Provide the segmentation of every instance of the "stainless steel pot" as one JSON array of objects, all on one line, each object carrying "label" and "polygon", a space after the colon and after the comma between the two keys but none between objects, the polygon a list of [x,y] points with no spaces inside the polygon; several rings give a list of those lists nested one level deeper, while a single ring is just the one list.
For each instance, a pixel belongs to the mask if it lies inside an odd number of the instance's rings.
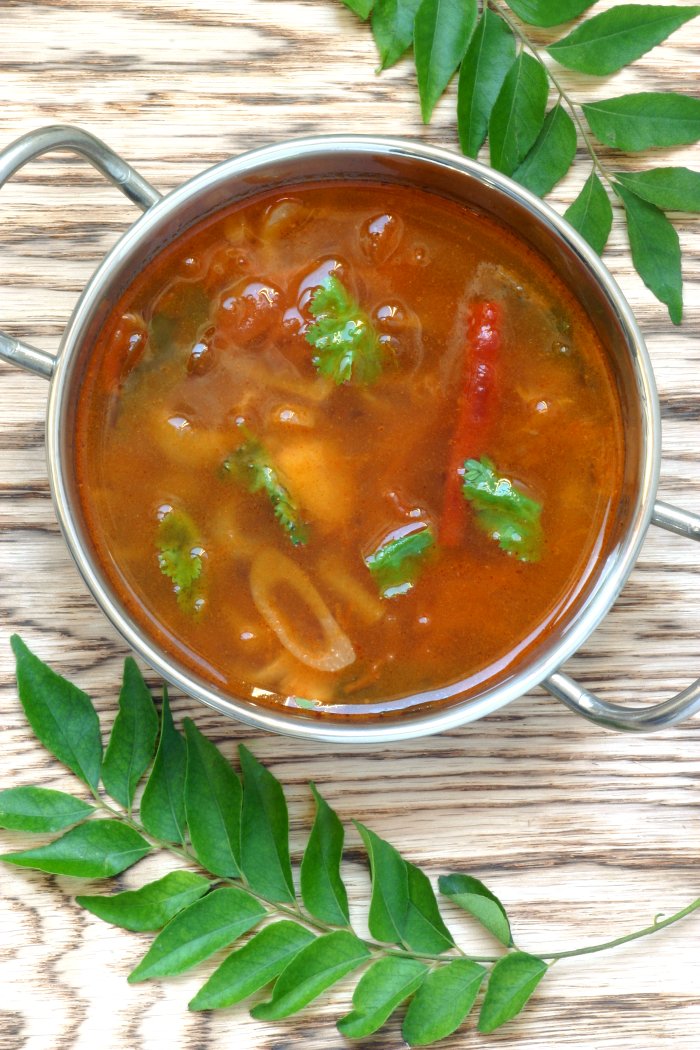
[{"label": "stainless steel pot", "polygon": [[[0,357],[50,381],[47,422],[48,471],[57,517],[74,560],[94,598],[127,642],[168,681],[219,711],[254,726],[301,738],[343,743],[374,743],[419,736],[458,726],[488,714],[540,684],[572,710],[607,728],[634,732],[658,730],[700,711],[700,679],[676,696],[656,706],[634,709],[602,701],[559,670],[609,611],[631,571],[650,523],[694,540],[700,540],[700,517],[655,500],[660,462],[660,414],[652,369],[645,345],[628,306],[611,275],[583,239],[551,208],[509,179],[454,153],[398,139],[340,136],[305,138],[257,150],[214,166],[164,197],[96,137],[74,127],[50,127],[28,134],[0,153],[0,186],[28,161],[53,149],[80,153],[144,212],[108,254],[84,290],[67,325],[56,356],[0,333]],[[551,263],[587,309],[609,354],[617,382],[626,433],[626,459],[622,498],[609,549],[565,623],[509,679],[453,705],[414,715],[401,714],[367,722],[326,720],[301,711],[271,708],[225,695],[168,656],[127,613],[93,554],[77,498],[73,450],[74,416],[85,359],[110,308],[144,262],[194,222],[224,206],[264,189],[336,176],[414,184],[467,205],[513,228]]]}]

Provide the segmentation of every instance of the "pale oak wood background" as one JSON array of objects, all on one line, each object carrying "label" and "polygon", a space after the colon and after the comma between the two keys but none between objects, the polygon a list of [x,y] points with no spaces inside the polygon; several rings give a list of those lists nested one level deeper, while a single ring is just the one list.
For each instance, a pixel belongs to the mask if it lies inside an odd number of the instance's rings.
[{"label": "pale oak wood background", "polygon": [[[538,690],[486,720],[428,740],[365,750],[296,743],[247,730],[176,694],[175,717],[191,715],[230,755],[244,739],[284,782],[291,803],[293,848],[302,848],[312,809],[305,781],[314,778],[343,818],[360,817],[435,876],[446,870],[465,870],[486,879],[511,909],[518,941],[534,952],[619,936],[685,904],[700,892],[700,722],[645,739],[614,736],[576,719]],[[228,155],[285,137],[332,131],[398,133],[456,148],[453,86],[428,129],[421,126],[410,59],[377,79],[369,31],[333,0],[36,0],[5,0],[0,6],[0,146],[42,124],[71,121],[101,136],[163,191]],[[124,977],[147,948],[149,937],[111,929],[76,908],[73,893],[98,891],[101,886],[3,868],[0,907],[0,1045],[3,1050],[151,1050],[161,1046],[194,1050],[283,1050],[300,1045],[336,1050],[346,1045],[332,1024],[350,998],[342,987],[300,1018],[267,1027],[237,1008],[212,1015],[188,1014],[186,1003],[217,960],[178,980],[129,987]],[[18,704],[7,637],[17,630],[37,652],[91,693],[106,723],[111,724],[125,647],[88,597],[58,534],[46,482],[42,435],[46,388],[41,380],[0,365],[0,672],[2,676],[0,787],[31,782],[74,791],[76,782],[35,743]],[[557,964],[523,1017],[492,1037],[481,1037],[468,1025],[442,1044],[446,1049],[482,1047],[695,1050],[700,1039],[698,916],[671,930],[611,953]],[[82,162],[53,157],[26,168],[0,195],[0,327],[51,350],[91,269],[137,213]],[[608,698],[657,700],[699,674],[700,551],[669,535],[651,532],[637,568],[615,608],[569,669]],[[686,319],[676,330],[631,270],[625,236],[617,222],[606,261],[635,307],[655,364],[665,422],[661,496],[700,512],[700,223],[679,215],[686,281]],[[562,73],[562,80],[584,99],[653,88],[694,92],[700,72],[700,20],[616,78],[599,81]],[[346,872],[358,918],[364,915],[368,882],[356,833],[349,833]],[[163,872],[164,862],[152,857],[116,881],[124,889]],[[681,163],[700,167],[698,147],[643,157],[642,164]],[[553,195],[558,207],[570,202],[590,169],[582,162]],[[386,1050],[403,1045],[397,1022],[361,1045]],[[28,846],[29,836],[1,834],[3,849]],[[487,945],[455,918],[465,944]]]}]

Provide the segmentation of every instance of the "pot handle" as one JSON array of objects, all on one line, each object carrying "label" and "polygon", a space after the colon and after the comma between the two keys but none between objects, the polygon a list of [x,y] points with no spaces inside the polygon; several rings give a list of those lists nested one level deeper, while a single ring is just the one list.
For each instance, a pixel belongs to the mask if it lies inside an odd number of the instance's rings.
[{"label": "pot handle", "polygon": [[[98,138],[80,128],[58,125],[42,128],[24,135],[0,152],[0,188],[16,172],[28,162],[50,151],[61,150],[77,153],[86,159],[133,202],[144,211],[157,202],[162,195],[117,154]],[[0,358],[47,379],[52,377],[56,358],[51,354],[0,332]]]},{"label": "pot handle", "polygon": [[[642,708],[633,708],[604,701],[558,670],[542,682],[543,686],[553,695],[562,701],[574,712],[601,726],[619,731],[637,733],[658,731],[689,717],[700,711],[700,678],[670,699],[654,706]],[[700,541],[700,515],[696,515],[664,502],[656,501],[650,521],[657,526],[692,540]]]}]

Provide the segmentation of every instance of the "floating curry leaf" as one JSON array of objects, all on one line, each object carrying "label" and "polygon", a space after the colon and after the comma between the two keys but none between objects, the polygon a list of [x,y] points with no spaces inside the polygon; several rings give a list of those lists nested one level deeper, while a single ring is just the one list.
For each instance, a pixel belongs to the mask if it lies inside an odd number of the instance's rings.
[{"label": "floating curry leaf", "polygon": [[547,115],[537,139],[523,161],[513,172],[513,178],[518,182],[539,196],[545,196],[567,174],[574,160],[576,153],[577,138],[575,126],[571,118],[561,104],[557,104]]},{"label": "floating curry leaf", "polygon": [[487,972],[484,967],[468,959],[457,959],[429,973],[420,986],[409,1006],[403,1023],[402,1034],[410,1046],[424,1046],[447,1037],[459,1027],[471,1010]]},{"label": "floating curry leaf", "polygon": [[420,571],[423,556],[435,545],[434,537],[430,529],[426,527],[382,544],[378,549],[365,558],[365,562],[383,598],[391,598],[411,590]]},{"label": "floating curry leaf", "polygon": [[473,508],[477,525],[499,544],[501,549],[525,562],[539,561],[542,546],[541,505],[528,497],[515,486],[511,480],[498,472],[491,461],[483,457],[479,461],[471,459],[465,462],[463,493]]},{"label": "floating curry leaf", "polygon": [[463,58],[477,21],[477,0],[423,0],[416,14],[414,28],[414,48],[422,117],[425,123],[429,122],[434,108]]},{"label": "floating curry leaf", "polygon": [[232,877],[239,876],[242,790],[239,778],[218,748],[201,733],[190,719],[185,719],[184,724],[187,752],[185,799],[186,818],[193,850],[203,867],[213,874]]},{"label": "floating curry leaf", "polygon": [[94,790],[98,785],[102,758],[102,744],[98,717],[91,700],[83,691],[55,672],[30,651],[26,644],[16,635],[12,635],[11,644],[16,660],[16,674],[20,701],[33,731],[44,747]]},{"label": "floating curry leaf", "polygon": [[0,827],[15,830],[37,833],[48,833],[61,830],[84,820],[95,812],[94,807],[71,795],[55,790],[37,787],[15,787],[0,791]]},{"label": "floating curry leaf", "polygon": [[130,656],[124,662],[123,680],[119,698],[119,709],[113,725],[102,768],[102,781],[108,794],[127,809],[131,808],[136,787],[154,755],[158,733],[158,718],[150,692],[136,663]]},{"label": "floating curry leaf", "polygon": [[275,980],[299,951],[315,939],[315,934],[296,923],[285,919],[267,926],[255,935],[242,947],[231,953],[213,973],[189,1004],[190,1010],[202,1010],[224,1008],[234,1005]]},{"label": "floating curry leaf", "polygon": [[175,916],[155,939],[145,957],[128,977],[129,982],[134,983],[158,977],[178,975],[190,969],[219,950],[233,943],[240,936],[258,924],[266,913],[265,908],[247,892],[237,887],[224,887],[215,890],[195,902]]},{"label": "floating curry leaf", "polygon": [[105,922],[134,932],[159,930],[176,915],[205,894],[212,884],[205,878],[189,871],[173,871],[135,891],[126,891],[111,895],[87,895],[75,897],[79,905]]},{"label": "floating curry leaf", "polygon": [[700,212],[700,172],[683,167],[662,167],[639,172],[615,172],[616,181],[638,196],[664,211]]},{"label": "floating curry leaf", "polygon": [[660,301],[667,305],[672,322],[677,325],[681,323],[683,306],[682,295],[681,251],[677,232],[669,221],[659,209],[639,197],[620,184],[615,190],[622,200],[625,208],[632,259],[635,267],[646,285]]},{"label": "floating curry leaf", "polygon": [[315,320],[307,329],[306,339],[314,349],[312,362],[321,375],[327,376],[339,385],[352,382],[371,383],[378,379],[382,366],[382,350],[378,334],[368,315],[351,296],[342,283],[333,273],[324,279],[315,292],[309,304],[309,309]]},{"label": "floating curry leaf", "polygon": [[489,1033],[498,1028],[519,1014],[546,973],[548,968],[543,960],[522,952],[508,954],[497,962],[492,969],[479,1016],[478,1027],[480,1032]]},{"label": "floating curry leaf", "polygon": [[549,27],[561,25],[576,18],[592,6],[595,0],[506,0],[509,7],[526,23],[542,27]]},{"label": "floating curry leaf", "polygon": [[457,105],[458,130],[462,152],[468,156],[475,157],[486,139],[490,115],[505,78],[515,59],[516,45],[514,36],[508,25],[489,8],[485,8],[470,42],[460,68]]},{"label": "floating curry leaf", "polygon": [[693,143],[700,140],[700,99],[671,92],[641,92],[584,104],[582,108],[591,129],[598,139],[606,145],[630,152],[634,152],[656,147],[665,147]]},{"label": "floating curry leaf", "polygon": [[274,514],[292,544],[296,546],[305,544],[308,540],[308,528],[302,520],[299,509],[287,489],[283,484],[267,450],[252,434],[245,432],[245,440],[223,463],[221,469],[222,476],[232,478],[252,493],[263,492],[268,498],[272,506]]},{"label": "floating curry leaf", "polygon": [[77,826],[47,845],[19,852],[1,855],[0,859],[15,865],[34,869],[49,873],[85,878],[104,878],[118,874],[134,864],[151,851],[152,847],[138,832],[116,819],[90,820]]},{"label": "floating curry leaf", "polygon": [[515,61],[506,76],[491,113],[489,125],[490,159],[493,167],[507,175],[512,174],[528,153],[536,141],[544,122],[549,87],[546,70],[542,64],[523,50]]},{"label": "floating curry leaf", "polygon": [[372,964],[363,974],[358,983],[352,998],[353,1010],[338,1021],[337,1026],[342,1035],[349,1039],[365,1038],[380,1029],[396,1009],[417,990],[428,973],[426,965],[418,960],[388,956]]},{"label": "floating curry leaf", "polygon": [[439,877],[439,891],[473,916],[506,947],[512,947],[513,941],[509,921],[504,907],[495,895],[478,879],[462,874],[453,874]]},{"label": "floating curry leaf", "polygon": [[613,220],[613,212],[609,197],[597,175],[593,171],[587,180],[577,198],[566,211],[564,216],[585,239],[597,253],[602,253],[610,234]]},{"label": "floating curry leaf", "polygon": [[263,1020],[277,1020],[298,1012],[338,981],[364,963],[371,955],[364,943],[351,932],[340,930],[318,937],[299,951],[283,971],[275,984],[271,1000],[260,1004],[250,1012],[253,1017]]},{"label": "floating curry leaf", "polygon": [[313,916],[328,924],[344,926],[349,924],[349,917],[347,892],[340,873],[344,836],[342,824],[334,811],[322,797],[313,783],[311,789],[316,801],[316,817],[302,861],[300,874],[301,892],[305,907]]},{"label": "floating curry leaf", "polygon": [[186,744],[180,733],[175,729],[170,709],[167,690],[164,686],[160,738],[154,763],[141,800],[140,815],[144,827],[153,837],[173,842],[184,842],[185,816],[185,806]]},{"label": "floating curry leaf", "polygon": [[188,610],[196,610],[199,597],[198,583],[203,569],[203,553],[198,529],[193,520],[182,510],[170,509],[164,514],[159,523],[157,533],[158,565],[163,575],[170,579],[179,605]]},{"label": "floating curry leaf", "polygon": [[400,59],[412,43],[415,16],[422,0],[376,0],[373,10],[371,23],[373,35],[380,55],[382,69],[391,67]]},{"label": "floating curry leaf", "polygon": [[686,22],[700,14],[700,7],[663,6],[651,4],[618,4],[613,8],[591,17],[562,39],[549,46],[547,50],[560,64],[570,69],[600,76],[613,73],[632,62],[660,43]]},{"label": "floating curry leaf", "polygon": [[287,806],[281,786],[277,780],[251,753],[244,745],[240,745],[239,750],[244,781],[243,792],[241,832],[241,869],[251,888],[271,901],[282,902],[293,901],[295,897],[288,843],[289,821]]}]

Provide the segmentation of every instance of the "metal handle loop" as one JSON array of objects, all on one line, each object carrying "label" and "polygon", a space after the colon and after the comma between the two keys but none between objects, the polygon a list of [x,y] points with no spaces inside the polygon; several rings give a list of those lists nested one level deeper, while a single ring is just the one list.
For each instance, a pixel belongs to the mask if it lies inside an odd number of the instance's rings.
[{"label": "metal handle loop", "polygon": [[[125,161],[98,138],[83,130],[75,127],[58,125],[42,128],[21,137],[0,153],[0,188],[21,168],[30,161],[48,152],[62,150],[76,153],[84,157],[131,201],[144,211],[161,199],[160,193]],[[47,379],[51,378],[55,365],[55,358],[49,353],[0,332],[0,358]]]},{"label": "metal handle loop", "polygon": [[[555,672],[542,683],[549,692],[562,701],[574,712],[599,725],[619,731],[634,733],[649,733],[669,727],[697,713],[700,709],[700,678],[667,701],[647,708],[632,708],[604,701],[562,672]],[[664,502],[656,501],[652,516],[652,523],[666,530],[696,541],[700,542],[700,516],[691,513]]]}]

